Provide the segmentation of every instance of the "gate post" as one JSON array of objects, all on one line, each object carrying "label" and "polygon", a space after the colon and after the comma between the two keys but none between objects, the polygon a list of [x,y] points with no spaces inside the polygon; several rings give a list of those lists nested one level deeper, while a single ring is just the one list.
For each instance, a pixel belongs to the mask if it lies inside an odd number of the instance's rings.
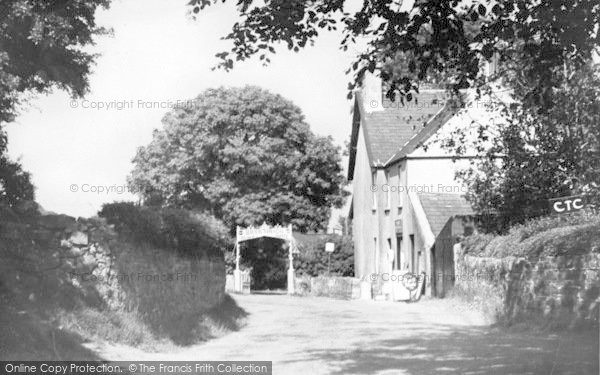
[{"label": "gate post", "polygon": [[236,267],[234,271],[233,270],[234,280],[234,292],[237,293],[242,293],[242,280],[240,268],[239,269],[240,264],[240,260],[239,241],[238,243],[239,235],[239,227],[237,228],[238,236],[237,235],[236,238],[235,251],[236,249]]},{"label": "gate post", "polygon": [[288,294],[295,294],[295,276],[293,264],[293,257],[295,242],[293,235],[293,229],[290,223],[287,228],[288,232],[289,240],[288,238],[289,244],[289,266],[287,276],[287,284]]},{"label": "gate post", "polygon": [[290,241],[289,250],[289,266],[287,274],[287,284],[288,294],[294,294],[295,289],[294,286],[295,279],[294,275],[293,260],[292,248],[292,244]]}]

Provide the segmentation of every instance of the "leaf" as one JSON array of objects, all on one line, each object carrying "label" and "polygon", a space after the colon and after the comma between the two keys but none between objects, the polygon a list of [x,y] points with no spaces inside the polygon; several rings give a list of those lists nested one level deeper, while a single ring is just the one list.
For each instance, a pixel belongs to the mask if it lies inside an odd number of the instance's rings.
[{"label": "leaf", "polygon": [[492,8],[492,12],[497,16],[499,16],[501,14],[502,10],[501,6],[497,4],[495,4]]},{"label": "leaf", "polygon": [[483,4],[479,4],[478,7],[478,12],[481,16],[485,16],[486,12],[486,8]]}]

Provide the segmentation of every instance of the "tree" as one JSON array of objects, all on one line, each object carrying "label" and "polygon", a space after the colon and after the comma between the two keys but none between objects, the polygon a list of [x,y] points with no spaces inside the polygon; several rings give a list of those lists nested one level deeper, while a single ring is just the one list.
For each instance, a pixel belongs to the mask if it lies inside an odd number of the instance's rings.
[{"label": "tree", "polygon": [[7,143],[7,138],[5,133],[0,127],[0,203],[12,207],[18,206],[21,202],[34,200],[34,188],[31,182],[29,173],[22,170],[20,163],[9,160],[5,155]]},{"label": "tree", "polygon": [[10,207],[18,206],[19,203],[26,201],[32,201],[34,198],[34,188],[31,182],[29,173],[24,171],[19,163],[11,161],[0,153],[0,203],[4,203]]},{"label": "tree", "polygon": [[[299,255],[294,261],[294,268],[300,274],[312,276],[317,276],[326,275],[330,265],[329,271],[332,275],[345,276],[354,276],[354,245],[351,236],[330,234],[326,236],[309,236],[315,238],[304,238],[298,243],[299,251]],[[334,252],[330,254],[325,251],[325,246],[327,242],[334,242]]]},{"label": "tree", "polygon": [[88,89],[88,75],[95,56],[82,49],[93,43],[93,36],[107,32],[95,24],[95,12],[98,7],[107,7],[110,0],[76,0],[72,1],[44,0],[10,0],[0,2],[0,200],[12,206],[23,200],[34,200],[34,189],[28,173],[23,171],[19,163],[11,161],[5,156],[7,140],[6,135],[2,128],[3,124],[14,120],[19,108],[31,94],[48,92],[53,86],[67,90],[74,96],[82,96]]},{"label": "tree", "polygon": [[184,207],[207,210],[226,222],[232,230],[236,225],[255,225],[265,222],[269,224],[293,224],[295,229],[302,231],[318,230],[326,227],[332,207],[340,207],[343,201],[343,177],[340,164],[340,149],[334,146],[330,137],[318,137],[311,132],[300,109],[288,100],[257,87],[248,86],[243,88],[228,88],[210,89],[199,95],[190,106],[175,108],[163,118],[164,129],[154,131],[152,143],[139,149],[134,159],[134,169],[129,179],[130,186],[144,197],[146,204]]},{"label": "tree", "polygon": [[108,7],[110,0],[76,0],[72,1],[44,0],[11,0],[0,2],[0,123],[13,121],[19,106],[25,98],[25,93],[45,93],[55,86],[68,91],[75,96],[82,96],[88,89],[88,76],[95,56],[82,48],[93,44],[93,37],[108,31],[97,26],[95,20],[95,12],[98,7]]},{"label": "tree", "polygon": [[[350,89],[354,88],[366,71],[372,72],[397,58],[398,54],[406,54],[405,68],[398,71],[385,70],[381,72],[382,78],[389,83],[389,96],[399,89],[402,96],[418,89],[417,83],[433,73],[446,72],[451,88],[457,90],[474,86],[481,77],[480,59],[490,60],[497,55],[501,65],[512,72],[538,81],[533,88],[533,93],[547,93],[556,83],[552,74],[548,74],[548,69],[569,62],[580,65],[589,60],[599,41],[600,5],[594,0],[574,0],[558,2],[541,2],[529,0],[511,0],[493,3],[488,0],[460,1],[417,0],[406,4],[384,0],[363,0],[361,9],[353,14],[344,11],[345,0],[271,0],[263,3],[251,0],[238,0],[238,11],[242,20],[234,24],[231,32],[223,38],[233,42],[232,50],[218,53],[219,67],[231,69],[236,61],[242,61],[258,54],[265,63],[269,62],[269,56],[275,53],[274,44],[285,43],[290,50],[297,51],[316,40],[321,30],[332,31],[342,24],[344,36],[340,47],[345,50],[359,37],[369,37],[368,49],[359,55],[351,68],[355,73],[356,81],[350,84]],[[219,0],[190,0],[190,5],[195,13]]]}]

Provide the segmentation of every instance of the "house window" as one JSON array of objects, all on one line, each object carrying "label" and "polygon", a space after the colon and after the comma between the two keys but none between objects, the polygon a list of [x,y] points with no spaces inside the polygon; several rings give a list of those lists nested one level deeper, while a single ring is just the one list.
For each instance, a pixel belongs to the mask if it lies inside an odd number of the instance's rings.
[{"label": "house window", "polygon": [[377,206],[377,187],[376,183],[377,181],[377,177],[376,172],[373,172],[372,175],[372,186],[375,188],[371,189],[372,191],[372,210],[376,210]]},{"label": "house window", "polygon": [[[398,188],[398,214],[400,215],[402,211],[402,207],[404,206],[403,192],[404,188]],[[404,181],[402,177],[403,175],[403,169],[401,164],[398,168],[399,184],[401,186],[403,185],[403,181]]]}]

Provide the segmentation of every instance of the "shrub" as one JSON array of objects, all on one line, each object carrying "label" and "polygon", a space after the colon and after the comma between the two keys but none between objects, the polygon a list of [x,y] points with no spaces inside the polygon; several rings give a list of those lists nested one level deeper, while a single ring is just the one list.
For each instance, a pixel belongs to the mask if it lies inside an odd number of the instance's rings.
[{"label": "shrub", "polygon": [[332,275],[343,276],[354,276],[354,248],[352,238],[348,236],[332,235],[301,236],[298,245],[300,253],[294,261],[294,266],[297,272],[302,275],[317,276],[327,274],[329,254],[325,250],[325,242],[333,242],[335,245],[335,250],[331,255],[331,267],[330,271]]},{"label": "shrub", "polygon": [[183,255],[206,256],[217,256],[222,257],[223,252],[232,245],[226,227],[217,219],[207,214],[180,209],[168,208],[153,208],[135,205],[134,203],[124,202],[122,203],[104,204],[98,215],[105,218],[109,224],[113,224],[117,232],[132,237],[135,241],[145,242],[161,248],[174,249]]},{"label": "shrub", "polygon": [[498,258],[510,256],[531,258],[537,258],[541,256],[578,255],[593,251],[600,252],[600,216],[584,212],[572,213],[574,214],[548,216],[533,219],[513,227],[505,235],[477,234],[468,237],[463,241],[463,245],[465,254],[487,257],[494,257]]},{"label": "shrub", "polygon": [[476,233],[467,237],[463,240],[462,245],[464,249],[464,253],[467,254],[476,255],[476,256],[484,253],[487,245],[493,240],[495,236],[491,234]]},{"label": "shrub", "polygon": [[31,181],[30,174],[22,169],[21,165],[17,162],[9,161],[2,153],[0,148],[0,203],[4,203],[12,207],[24,201],[32,201],[34,198],[34,187]]}]

